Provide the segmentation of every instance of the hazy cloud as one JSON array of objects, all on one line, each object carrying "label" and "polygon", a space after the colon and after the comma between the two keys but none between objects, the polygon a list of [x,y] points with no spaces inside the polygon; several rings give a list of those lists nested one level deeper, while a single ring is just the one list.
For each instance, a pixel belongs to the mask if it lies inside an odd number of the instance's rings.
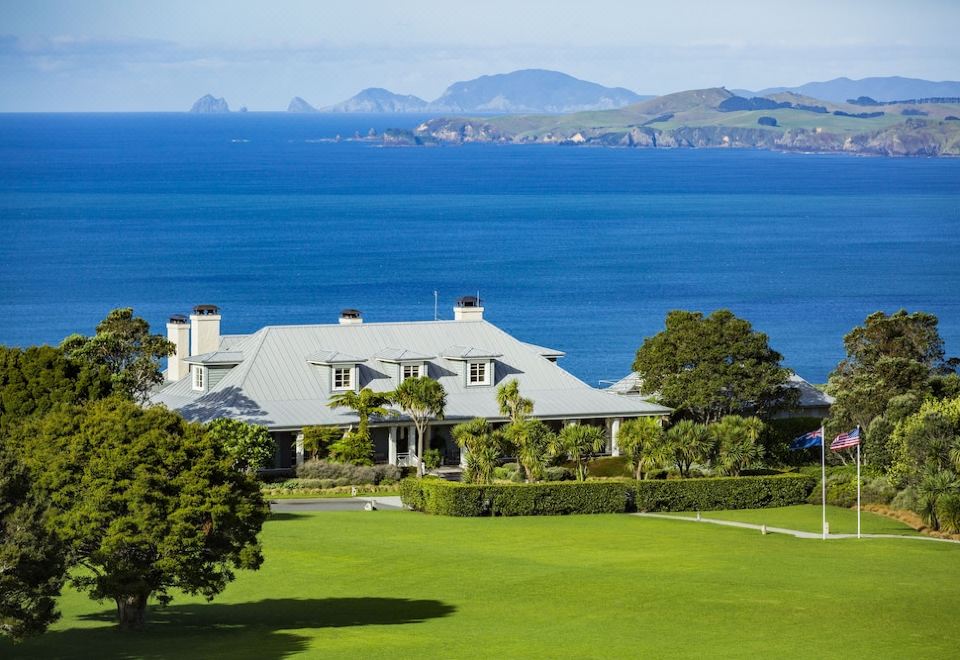
[{"label": "hazy cloud", "polygon": [[493,0],[466,6],[425,0],[328,2],[297,0],[269,3],[108,0],[38,0],[0,5],[0,83],[10,92],[0,97],[0,110],[180,110],[207,91],[226,96],[231,105],[247,104],[251,109],[282,109],[294,94],[321,106],[344,99],[364,87],[378,86],[431,99],[456,80],[522,68],[552,68],[612,86],[624,86],[644,94],[718,85],[749,88],[795,84],[841,76],[900,75],[938,79],[959,79],[960,43],[954,32],[960,21],[960,3],[926,0],[908,3],[879,0],[810,0],[787,15],[770,10],[769,2],[714,3],[701,0],[667,3],[553,0]]}]

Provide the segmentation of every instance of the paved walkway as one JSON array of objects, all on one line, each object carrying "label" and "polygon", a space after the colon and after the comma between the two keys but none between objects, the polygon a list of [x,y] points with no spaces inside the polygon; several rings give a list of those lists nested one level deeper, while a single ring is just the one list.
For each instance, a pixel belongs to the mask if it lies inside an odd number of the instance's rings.
[{"label": "paved walkway", "polygon": [[[698,520],[697,518],[653,513],[634,513],[635,516],[697,523],[697,522],[762,531],[764,526],[756,524],[707,518],[702,517]],[[862,534],[861,538],[882,538],[905,539],[953,543],[960,543],[950,539],[945,539],[923,535],[866,534]],[[784,534],[806,539],[819,539],[823,536],[819,533],[769,526],[765,527],[767,533]],[[842,539],[857,538],[857,534],[828,534],[826,539]]]},{"label": "paved walkway", "polygon": [[368,503],[373,502],[375,507],[379,510],[401,510],[403,507],[399,496],[386,496],[380,497],[372,496],[341,498],[313,498],[291,499],[278,499],[270,500],[271,511],[289,513],[304,511],[354,511],[363,510]]}]

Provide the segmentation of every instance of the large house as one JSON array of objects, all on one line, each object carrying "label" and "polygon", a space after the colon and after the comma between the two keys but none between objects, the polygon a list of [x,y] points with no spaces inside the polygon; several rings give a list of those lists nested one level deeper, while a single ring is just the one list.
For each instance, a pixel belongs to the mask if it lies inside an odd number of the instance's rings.
[{"label": "large house", "polygon": [[[428,376],[440,381],[448,395],[444,418],[430,425],[432,446],[440,447],[446,463],[460,463],[460,452],[450,433],[455,424],[477,417],[503,423],[496,399],[497,386],[516,378],[522,395],[534,401],[533,415],[556,428],[575,422],[606,427],[610,453],[617,454],[616,436],[624,419],[645,416],[666,416],[671,409],[651,402],[592,388],[557,365],[564,352],[523,342],[485,320],[479,299],[469,296],[457,300],[453,320],[365,323],[359,310],[343,310],[337,324],[268,326],[248,335],[225,335],[220,332],[221,315],[214,305],[199,305],[190,316],[173,315],[167,325],[168,337],[177,348],[168,361],[165,384],[151,399],[179,412],[187,419],[203,422],[226,417],[267,426],[277,443],[276,468],[290,468],[303,462],[302,428],[313,425],[350,425],[358,422],[351,410],[329,408],[331,397],[341,392],[365,388],[388,393],[406,378]],[[417,464],[415,428],[399,410],[396,415],[371,420],[376,461],[400,465]]]}]

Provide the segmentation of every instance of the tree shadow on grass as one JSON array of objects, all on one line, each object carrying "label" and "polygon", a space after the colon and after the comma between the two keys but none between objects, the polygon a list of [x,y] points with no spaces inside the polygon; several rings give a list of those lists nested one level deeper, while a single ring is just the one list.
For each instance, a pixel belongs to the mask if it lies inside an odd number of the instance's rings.
[{"label": "tree shadow on grass", "polygon": [[271,511],[269,516],[268,521],[284,521],[295,520],[307,517],[307,516],[301,513],[282,511]]},{"label": "tree shadow on grass", "polygon": [[[310,646],[311,638],[288,631],[361,626],[415,624],[431,619],[450,616],[457,610],[454,606],[435,600],[416,600],[397,598],[359,597],[355,598],[299,599],[274,599],[232,604],[216,603],[175,605],[149,608],[147,628],[139,632],[120,632],[114,627],[76,628],[54,631],[14,647],[0,641],[0,658],[96,658],[105,660],[174,658],[178,659],[224,657],[233,659],[256,658],[280,658],[306,651]],[[114,622],[116,614],[113,609],[80,616],[83,622]]]}]

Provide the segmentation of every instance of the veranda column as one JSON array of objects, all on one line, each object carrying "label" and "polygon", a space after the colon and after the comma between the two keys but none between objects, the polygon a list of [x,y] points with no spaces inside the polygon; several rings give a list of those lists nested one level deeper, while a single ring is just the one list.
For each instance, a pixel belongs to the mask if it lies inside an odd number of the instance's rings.
[{"label": "veranda column", "polygon": [[408,457],[409,465],[416,467],[418,465],[419,458],[416,453],[417,449],[416,443],[417,437],[416,427],[413,425],[408,426]]},{"label": "veranda column", "polygon": [[296,466],[299,467],[303,465],[304,461],[304,435],[302,431],[297,433],[295,441],[295,457]]},{"label": "veranda column", "polygon": [[620,456],[620,451],[618,441],[618,436],[623,418],[613,418],[611,426],[611,456]]},{"label": "veranda column", "polygon": [[397,465],[398,463],[397,455],[398,451],[397,447],[398,443],[398,437],[397,439],[398,430],[398,426],[390,426],[388,430],[388,463],[391,465]]}]

